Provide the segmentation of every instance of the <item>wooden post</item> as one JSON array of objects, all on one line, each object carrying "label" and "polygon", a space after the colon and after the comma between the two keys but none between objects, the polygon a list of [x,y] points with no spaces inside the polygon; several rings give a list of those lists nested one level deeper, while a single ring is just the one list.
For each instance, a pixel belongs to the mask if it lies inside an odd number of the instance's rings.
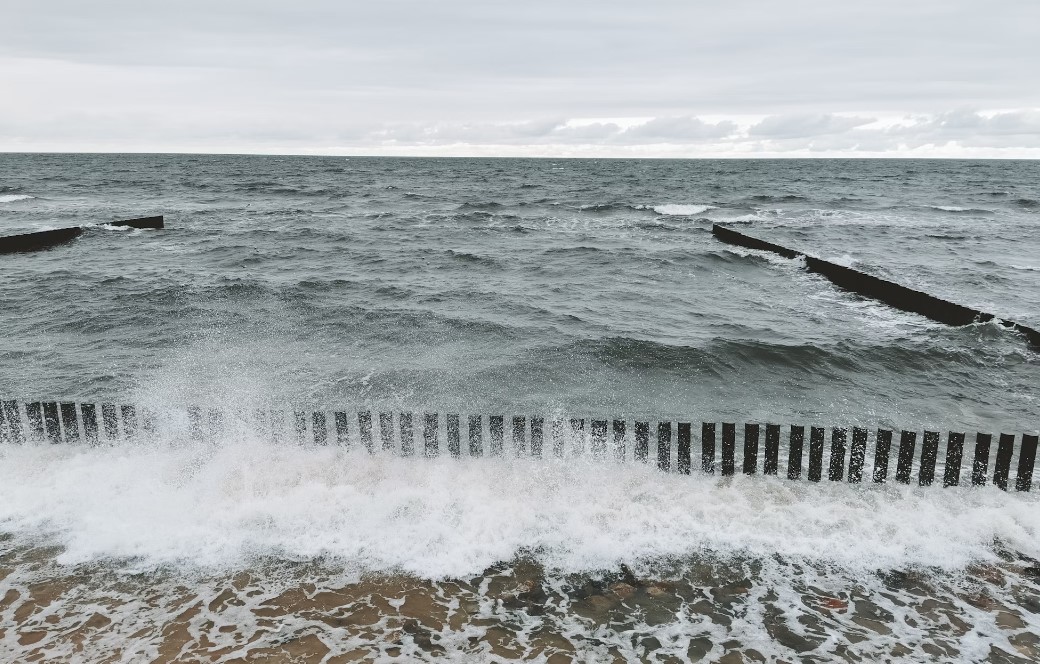
[{"label": "wooden post", "polygon": [[84,428],[84,436],[86,444],[90,446],[97,446],[99,443],[99,426],[95,404],[91,403],[85,403],[81,405],[81,412]]},{"label": "wooden post", "polygon": [[797,425],[791,425],[789,437],[789,452],[787,477],[792,480],[796,480],[800,478],[802,470],[802,464],[804,447],[805,427]]},{"label": "wooden post", "polygon": [[[211,440],[215,439],[223,435],[224,431],[224,414],[222,410],[218,409],[210,409],[208,413],[208,434]],[[306,430],[306,416],[304,413],[304,433]]]},{"label": "wooden post", "polygon": [[979,432],[976,437],[975,451],[973,460],[972,483],[973,486],[984,486],[987,481],[988,467],[992,436]]},{"label": "wooden post", "polygon": [[336,431],[336,442],[337,446],[346,447],[350,447],[349,434],[349,419],[347,413],[340,411],[334,412],[334,424]]},{"label": "wooden post", "polygon": [[[269,440],[271,436],[271,427],[269,413],[264,409],[255,409],[253,415],[253,430],[258,440]],[[191,409],[189,407],[189,417],[191,413]]]},{"label": "wooden post", "polygon": [[287,411],[276,409],[269,410],[270,432],[270,439],[273,444],[281,444],[289,438],[287,432],[288,428],[287,420],[288,416]]},{"label": "wooden post", "polygon": [[157,434],[156,425],[156,414],[151,408],[142,408],[140,413],[141,417],[141,429],[146,439],[150,440],[154,440]]},{"label": "wooden post", "polygon": [[948,438],[944,474],[944,487],[955,486],[959,485],[962,459],[963,455],[964,433],[950,432]]},{"label": "wooden post", "polygon": [[584,442],[585,420],[577,418],[570,418],[570,430],[574,454],[584,454]]},{"label": "wooden post", "polygon": [[439,416],[435,413],[426,413],[424,416],[424,427],[423,432],[425,456],[429,458],[437,457],[439,454]]},{"label": "wooden post", "polygon": [[765,455],[763,467],[763,474],[776,476],[778,474],[779,458],[780,426],[775,424],[767,424],[765,436]]},{"label": "wooden post", "polygon": [[373,435],[373,423],[371,411],[363,411],[358,413],[359,435],[361,443],[367,450],[370,453],[374,452]]},{"label": "wooden post", "polygon": [[848,481],[851,483],[862,483],[863,469],[865,459],[868,433],[866,429],[859,427],[854,427],[850,452],[849,472]]},{"label": "wooden post", "polygon": [[911,478],[913,461],[915,453],[917,433],[909,431],[903,430],[901,434],[898,453],[897,468],[895,478],[897,482],[904,484],[909,484]]},{"label": "wooden post", "polygon": [[469,452],[471,457],[480,457],[483,453],[483,433],[482,416],[478,415],[470,415],[469,420],[468,434]]},{"label": "wooden post", "polygon": [[591,423],[591,449],[593,457],[598,459],[604,457],[606,452],[607,438],[607,420],[593,420]]},{"label": "wooden post", "polygon": [[670,471],[670,466],[672,429],[671,422],[658,422],[657,464],[659,470],[667,472]]},{"label": "wooden post", "polygon": [[64,441],[71,444],[78,444],[80,440],[79,420],[77,404],[73,402],[64,402],[60,404],[60,416],[64,433]]},{"label": "wooden post", "polygon": [[614,455],[617,460],[624,460],[627,454],[626,445],[627,428],[626,421],[615,419],[612,424],[613,430],[613,445]]},{"label": "wooden post", "polygon": [[704,473],[711,474],[715,474],[716,440],[716,424],[712,423],[702,422],[701,445],[701,468]]},{"label": "wooden post", "polygon": [[447,445],[449,454],[452,458],[459,459],[461,456],[460,416],[456,414],[448,414],[446,420]]},{"label": "wooden post", "polygon": [[307,425],[307,413],[303,411],[294,411],[294,428],[297,445],[303,445],[306,443]]},{"label": "wooden post", "polygon": [[735,437],[735,423],[724,423],[722,425],[721,464],[721,474],[724,476],[731,476],[735,474],[735,450],[736,446]]},{"label": "wooden post", "polygon": [[1022,438],[1022,443],[1016,477],[1016,490],[1026,492],[1031,491],[1032,476],[1033,474],[1038,443],[1038,436],[1024,434]]},{"label": "wooden post", "polygon": [[688,476],[691,472],[691,424],[687,422],[680,422],[677,426],[677,472]]},{"label": "wooden post", "polygon": [[132,405],[125,404],[120,406],[120,411],[124,438],[128,440],[133,440],[137,438],[138,428],[138,424],[135,407]]},{"label": "wooden post", "polygon": [[526,417],[518,416],[514,416],[512,420],[512,437],[514,456],[518,457],[522,456],[526,448]]},{"label": "wooden post", "polygon": [[25,403],[26,418],[28,422],[29,434],[30,438],[39,441],[43,440],[46,434],[44,426],[43,406],[41,402]]},{"label": "wooden post", "polygon": [[320,446],[328,446],[328,431],[326,414],[320,411],[312,412],[312,426],[314,442]]},{"label": "wooden post", "polygon": [[504,416],[498,415],[489,416],[489,427],[490,439],[489,452],[490,456],[501,456],[503,452],[504,442]]},{"label": "wooden post", "polygon": [[819,482],[822,478],[823,454],[824,448],[825,430],[821,427],[812,426],[810,429],[810,435],[809,458],[807,479],[812,482]]},{"label": "wooden post", "polygon": [[400,455],[404,457],[412,456],[414,453],[414,433],[412,413],[405,413],[403,412],[399,414],[399,421],[401,445]]},{"label": "wooden post", "polygon": [[644,463],[648,463],[649,441],[649,423],[636,421],[635,424],[635,447],[634,452],[636,461]]},{"label": "wooden post", "polygon": [[531,454],[533,458],[541,458],[544,444],[544,418],[540,417],[531,417]]},{"label": "wooden post", "polygon": [[553,456],[561,459],[564,455],[564,446],[565,442],[564,429],[564,421],[558,418],[554,418],[551,423],[551,440],[553,451]]},{"label": "wooden post", "polygon": [[106,438],[110,440],[115,440],[119,438],[118,418],[116,406],[114,404],[102,403],[102,417]]},{"label": "wooden post", "polygon": [[829,481],[842,481],[844,478],[844,473],[847,444],[847,428],[835,427],[832,430],[831,452],[828,473],[828,477]]},{"label": "wooden post", "polygon": [[1015,436],[1011,434],[1005,434],[1001,433],[998,440],[998,446],[995,465],[993,479],[994,484],[1004,491],[1008,491],[1008,479],[1011,461],[1014,449]]},{"label": "wooden post", "polygon": [[45,402],[43,405],[43,414],[46,437],[53,444],[61,443],[61,433],[60,429],[58,404],[55,402]]},{"label": "wooden post", "polygon": [[934,482],[935,469],[938,454],[939,436],[938,432],[925,430],[924,434],[921,458],[921,464],[919,472],[919,486],[929,486]]},{"label": "wooden post", "polygon": [[885,483],[887,480],[892,438],[892,431],[878,428],[876,437],[873,479],[874,483]]},{"label": "wooden post", "polygon": [[[192,442],[202,442],[204,433],[201,407],[191,406],[187,410],[189,425],[189,436]],[[105,409],[105,405],[102,403],[102,417],[106,433],[106,437],[109,437],[109,424]]]},{"label": "wooden post", "polygon": [[11,443],[18,444],[23,444],[25,437],[22,428],[21,416],[19,406],[17,401],[5,401],[0,406],[3,410],[8,429],[8,436]]},{"label": "wooden post", "polygon": [[393,435],[393,418],[392,413],[379,413],[379,419],[381,446],[382,450],[387,451],[392,450],[394,446]]},{"label": "wooden post", "polygon": [[759,424],[745,424],[744,431],[744,444],[743,465],[742,472],[745,474],[755,474],[757,471],[757,464],[759,447],[760,429]]}]

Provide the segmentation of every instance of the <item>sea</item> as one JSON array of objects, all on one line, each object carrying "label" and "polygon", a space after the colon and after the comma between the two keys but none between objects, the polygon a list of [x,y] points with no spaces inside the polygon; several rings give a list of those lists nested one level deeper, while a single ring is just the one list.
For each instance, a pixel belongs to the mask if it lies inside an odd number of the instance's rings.
[{"label": "sea", "polygon": [[[1036,662],[1040,658],[1040,485],[1028,493],[985,487],[791,480],[785,476],[681,474],[632,458],[631,422],[690,422],[698,451],[702,422],[782,424],[816,426],[896,430],[1034,435],[1040,425],[1040,350],[996,322],[950,327],[843,291],[796,260],[722,244],[710,232],[715,223],[1029,326],[1040,327],[1040,162],[941,160],[686,160],[506,159],[114,154],[0,154],[0,236],[81,225],[81,237],[46,251],[0,255],[0,400],[130,404],[169,416],[147,435],[89,445],[34,441],[0,446],[0,661],[19,662],[863,662]],[[576,444],[561,456],[510,447],[498,456],[405,455],[359,444],[356,426],[341,444],[315,445],[261,434],[247,414],[277,410],[351,413],[403,413],[472,416],[619,419],[629,423],[626,458],[591,456]],[[218,410],[239,424],[202,436],[186,435],[176,415],[192,405]],[[164,230],[118,229],[105,221],[163,214]]]}]

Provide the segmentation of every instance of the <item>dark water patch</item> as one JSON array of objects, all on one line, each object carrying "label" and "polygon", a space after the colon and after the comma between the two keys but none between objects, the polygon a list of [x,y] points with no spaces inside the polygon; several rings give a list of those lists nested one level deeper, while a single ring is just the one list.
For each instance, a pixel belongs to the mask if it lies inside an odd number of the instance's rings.
[{"label": "dark water patch", "polygon": [[1034,209],[1040,208],[1040,200],[1029,198],[1019,198],[1012,201],[1017,207],[1031,210]]},{"label": "dark water patch", "polygon": [[597,247],[587,246],[575,246],[571,247],[555,247],[547,249],[541,252],[543,256],[558,257],[580,257],[584,256],[597,257],[605,256],[613,252],[609,250]]},{"label": "dark water patch", "polygon": [[774,195],[761,194],[748,197],[746,200],[758,203],[791,203],[809,200],[806,196],[792,194],[780,195]]},{"label": "dark water patch", "polygon": [[494,268],[499,267],[499,262],[490,257],[478,255],[461,251],[449,250],[443,254],[456,261],[463,264]]},{"label": "dark water patch", "polygon": [[463,202],[457,206],[457,210],[470,211],[492,211],[499,210],[507,206],[503,204],[495,201],[477,201],[473,202]]},{"label": "dark water patch", "polygon": [[926,238],[947,241],[962,241],[972,239],[976,236],[971,236],[963,234],[951,233],[931,233],[923,235]]}]

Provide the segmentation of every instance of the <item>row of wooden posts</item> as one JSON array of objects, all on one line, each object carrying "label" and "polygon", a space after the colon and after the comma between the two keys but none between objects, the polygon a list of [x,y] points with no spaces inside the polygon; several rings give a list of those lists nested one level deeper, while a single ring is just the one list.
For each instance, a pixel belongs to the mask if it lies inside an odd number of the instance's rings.
[{"label": "row of wooden posts", "polygon": [[[130,405],[59,402],[31,402],[4,401],[0,403],[0,442],[19,444],[27,440],[60,443],[99,445],[102,435],[109,441],[155,436],[157,413]],[[512,455],[564,457],[566,440],[572,440],[572,452],[581,453],[587,440],[593,457],[627,458],[628,420],[590,419],[587,436],[585,418],[549,417],[549,449],[545,448],[546,418],[541,416],[516,416],[511,418]],[[970,462],[970,485],[981,486],[989,482],[1007,491],[1017,446],[1016,490],[1030,492],[1039,436],[1022,434],[1018,446],[1015,434],[999,434],[991,477],[990,462],[993,435],[977,433]],[[899,431],[894,473],[894,481],[908,485],[915,480],[921,487],[935,484],[941,436],[939,431],[925,431],[918,453],[918,431]],[[846,427],[831,427],[827,480],[863,483],[868,444],[868,429],[860,427]],[[786,478],[818,482],[823,479],[827,428],[808,426],[808,463],[803,465],[806,449],[806,426],[791,425],[788,432]],[[292,411],[294,439],[301,444],[349,446],[353,419],[346,412]],[[743,426],[742,474],[780,474],[781,425],[749,423]],[[699,465],[702,473],[737,474],[737,424],[701,423]],[[690,474],[696,457],[693,447],[693,425],[689,422],[657,421],[656,464],[661,471],[672,471],[673,424],[677,473]],[[445,415],[446,452],[453,457],[485,455],[483,415]],[[395,450],[394,413],[362,411],[356,414],[357,439],[370,453],[377,450],[374,429],[378,421],[379,450]],[[212,439],[225,429],[226,419],[223,410],[191,407],[186,410],[190,437],[196,440]],[[961,485],[966,439],[964,432],[948,432],[945,448],[942,483],[946,487]],[[871,478],[876,484],[888,481],[894,438],[892,429],[876,430]],[[281,439],[285,411],[256,410],[251,424],[255,433],[274,440]],[[431,458],[440,455],[440,415],[426,412],[422,416],[422,454]],[[486,451],[489,456],[504,455],[507,418],[501,415],[487,416],[489,439]],[[415,419],[412,413],[397,413],[401,456],[416,455]],[[633,421],[634,460],[650,462],[651,421]],[[463,421],[467,424],[466,448],[462,446]]]}]

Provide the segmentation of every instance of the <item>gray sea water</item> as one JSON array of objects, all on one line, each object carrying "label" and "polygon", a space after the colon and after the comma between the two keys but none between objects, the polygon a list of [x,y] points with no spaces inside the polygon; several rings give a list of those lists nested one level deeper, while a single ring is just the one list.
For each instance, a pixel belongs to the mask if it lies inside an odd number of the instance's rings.
[{"label": "gray sea water", "polygon": [[[846,293],[791,260],[722,245],[709,232],[715,222],[1032,326],[1040,326],[1040,163],[1004,161],[770,160],[699,161],[321,158],[317,157],[0,154],[0,235],[163,214],[165,231],[89,228],[77,241],[44,252],[0,256],[0,397],[251,408],[267,406],[510,414],[564,412],[590,416],[1036,433],[1040,352],[995,323],[950,328]],[[455,659],[459,661],[831,661],[835,659],[1033,661],[1040,656],[1039,518],[1035,496],[986,489],[797,484],[774,478],[683,477],[593,461],[404,459],[239,439],[196,445],[161,440],[97,448],[30,445],[0,451],[0,649],[24,661],[318,661]]]},{"label": "gray sea water", "polygon": [[1035,326],[1040,324],[1040,168],[1036,162],[902,161],[688,161],[387,159],[211,156],[4,155],[0,168],[0,231],[9,233],[153,214],[166,214],[166,232],[92,230],[72,245],[41,254],[6,256],[0,266],[3,391],[11,396],[128,398],[177,374],[185,384],[168,398],[189,401],[222,396],[219,372],[249,378],[257,393],[291,403],[339,404],[394,403],[475,411],[563,408],[610,414],[682,414],[701,419],[855,422],[1014,430],[1035,426],[1040,408],[1035,396],[1037,356],[1016,337],[988,326],[952,329],[845,294],[795,263],[725,247],[710,236],[711,222],[727,222],[758,236],[866,270],[948,299]]}]

